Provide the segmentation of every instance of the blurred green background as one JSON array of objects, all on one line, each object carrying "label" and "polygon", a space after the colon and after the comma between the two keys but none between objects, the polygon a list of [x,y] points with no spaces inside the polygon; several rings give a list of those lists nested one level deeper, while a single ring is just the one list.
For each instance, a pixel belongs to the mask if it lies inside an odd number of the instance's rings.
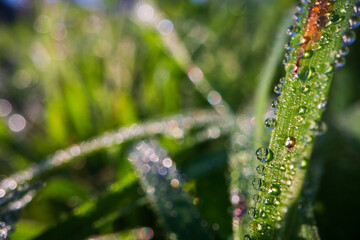
[{"label": "blurred green background", "polygon": [[[210,105],[196,89],[188,78],[184,65],[168,52],[177,45],[166,45],[162,40],[163,31],[146,23],[147,16],[135,11],[137,2],[130,0],[83,0],[71,1],[49,0],[40,1],[2,0],[0,6],[0,173],[3,178],[41,161],[57,150],[123,126],[198,109],[211,109]],[[133,171],[127,157],[131,141],[120,146],[96,152],[46,173],[42,178],[47,183],[24,210],[11,238],[15,240],[34,239],[81,239],[110,234],[107,239],[166,239],[166,230],[146,200],[137,180],[133,180]],[[210,83],[229,104],[234,113],[253,112],[254,94],[258,86],[258,76],[274,43],[277,31],[283,20],[297,2],[282,0],[226,0],[222,1],[200,0],[159,0],[148,3],[161,18],[168,19],[166,31],[175,31],[193,62],[199,66]],[[322,239],[360,239],[358,225],[360,187],[358,174],[360,170],[360,67],[360,44],[358,40],[352,47],[345,67],[336,73],[324,120],[328,123],[328,132],[317,140],[312,162],[321,159],[325,161],[321,174],[320,187],[315,205],[317,221]],[[195,144],[190,141],[180,141],[164,137],[159,139],[167,149],[186,180],[185,188],[193,198],[200,198],[198,209],[214,239],[231,239],[231,207],[229,199],[228,158],[229,135],[225,134],[218,139]],[[274,84],[283,73],[283,65],[279,61]]]}]

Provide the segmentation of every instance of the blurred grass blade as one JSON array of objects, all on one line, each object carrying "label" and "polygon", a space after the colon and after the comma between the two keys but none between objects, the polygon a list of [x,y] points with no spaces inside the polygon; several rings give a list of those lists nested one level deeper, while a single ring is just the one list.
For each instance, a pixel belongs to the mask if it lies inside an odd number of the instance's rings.
[{"label": "blurred grass blade", "polygon": [[11,190],[11,184],[14,182],[18,185],[29,181],[45,172],[69,162],[76,158],[82,157],[99,150],[116,146],[130,140],[137,139],[158,134],[168,135],[175,138],[182,137],[185,132],[196,126],[202,126],[210,124],[224,124],[225,128],[229,125],[226,121],[222,121],[222,117],[217,114],[213,111],[203,111],[195,111],[189,114],[181,114],[166,118],[159,121],[151,121],[141,124],[134,124],[130,126],[124,127],[114,131],[108,132],[94,138],[78,144],[74,144],[67,148],[59,150],[54,154],[49,156],[45,161],[26,170],[16,173],[0,182],[0,188],[5,191]]},{"label": "blurred grass blade", "polygon": [[233,207],[232,211],[233,215],[232,217],[233,239],[239,239],[246,232],[249,227],[250,220],[247,215],[248,208],[251,203],[254,190],[249,183],[249,179],[255,176],[255,167],[253,159],[253,152],[250,150],[253,145],[252,141],[253,141],[254,126],[252,123],[252,119],[251,115],[242,114],[238,118],[231,137],[231,146],[229,155],[230,189],[230,200]]},{"label": "blurred grass blade", "polygon": [[0,206],[0,240],[5,240],[9,239],[9,233],[14,232],[15,226],[19,219],[21,210],[30,202],[35,194],[37,189],[41,187],[42,184],[39,182],[29,185],[21,186],[14,190],[8,193],[1,197]]},{"label": "blurred grass blade", "polygon": [[166,151],[153,141],[142,141],[129,153],[129,158],[140,177],[142,187],[147,194],[157,212],[162,219],[164,225],[168,228],[170,232],[175,233],[179,239],[210,239],[209,232],[202,226],[200,217],[198,211],[193,205],[188,194],[182,190],[183,181],[174,163],[167,155]]},{"label": "blurred grass blade", "polygon": [[281,60],[284,52],[284,45],[288,39],[288,35],[286,34],[286,30],[293,20],[294,10],[291,10],[284,18],[275,35],[275,38],[270,51],[269,55],[264,62],[264,66],[261,71],[258,77],[257,82],[257,86],[255,94],[255,103],[254,101],[255,109],[255,130],[254,143],[255,147],[264,144],[264,118],[271,91],[274,81],[275,74]]},{"label": "blurred grass blade", "polygon": [[[144,3],[138,0],[133,11],[134,17],[133,19],[137,24],[150,27],[158,30],[159,36],[164,47],[180,66],[183,71],[187,73],[188,77],[194,85],[195,87],[214,108],[219,114],[225,115],[232,114],[231,110],[228,103],[224,99],[211,85],[206,79],[201,69],[191,60],[191,56],[189,52],[178,36],[172,22],[166,18],[164,13],[163,13],[156,7],[155,3]],[[142,17],[143,11],[147,11],[150,9],[154,12],[152,17],[149,19]]]}]

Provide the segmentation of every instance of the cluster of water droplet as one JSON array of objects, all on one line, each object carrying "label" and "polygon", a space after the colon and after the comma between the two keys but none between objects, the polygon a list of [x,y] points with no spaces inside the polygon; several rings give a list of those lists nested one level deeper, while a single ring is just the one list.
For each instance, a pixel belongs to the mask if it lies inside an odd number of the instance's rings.
[{"label": "cluster of water droplet", "polygon": [[35,194],[36,190],[43,185],[40,183],[35,183],[31,185],[24,185],[15,190],[11,191],[7,195],[3,195],[0,200],[0,240],[7,240],[10,232],[14,231],[15,225],[19,218],[21,210],[30,202]]},{"label": "cluster of water droplet", "polygon": [[157,188],[163,186],[161,182],[165,181],[174,188],[178,188],[181,187],[182,181],[180,176],[177,172],[175,164],[168,156],[167,158],[167,153],[153,142],[148,142],[143,141],[137,145],[135,149],[129,154],[129,159],[135,167],[139,173],[141,177],[144,177],[148,186],[146,190],[148,194],[154,194]]},{"label": "cluster of water droplet", "polygon": [[[200,200],[197,198],[191,199],[186,192],[182,190],[183,180],[173,160],[167,155],[166,151],[159,146],[155,141],[142,141],[131,151],[128,158],[139,175],[142,187],[152,202],[156,205],[155,209],[158,210],[166,225],[169,226],[170,230],[185,231],[192,226],[194,227],[198,227],[197,231],[203,232],[202,231],[204,225],[201,221],[197,210],[193,205],[198,205]],[[177,224],[181,222],[181,227]],[[219,228],[218,224],[215,229]]]},{"label": "cluster of water droplet", "polygon": [[[326,1],[322,0],[314,1],[303,0],[294,17],[296,23],[286,31],[292,40],[285,45],[286,52],[284,62],[287,77],[281,78],[274,88],[274,93],[281,95],[288,81],[298,84],[291,84],[290,94],[296,93],[300,97],[311,92],[317,105],[316,109],[308,108],[308,103],[300,98],[301,106],[295,110],[295,120],[310,130],[311,134],[304,136],[299,136],[299,141],[292,135],[283,138],[275,139],[276,145],[283,146],[290,152],[294,149],[298,142],[305,142],[296,148],[295,156],[286,155],[282,163],[273,163],[273,153],[270,148],[262,147],[256,151],[256,157],[261,163],[256,169],[259,175],[252,183],[254,189],[262,193],[253,195],[254,203],[261,203],[258,208],[252,207],[248,208],[248,216],[254,219],[262,219],[271,218],[275,222],[280,221],[283,213],[273,211],[272,207],[280,204],[279,195],[292,185],[293,177],[296,172],[296,166],[300,169],[306,168],[308,164],[308,158],[299,156],[306,146],[313,141],[313,135],[322,135],[327,129],[326,124],[320,121],[322,112],[326,106],[326,96],[329,89],[328,86],[329,76],[335,68],[339,68],[345,65],[345,57],[349,52],[348,46],[354,42],[356,37],[353,29],[360,25],[360,0],[353,7],[354,14],[348,20],[348,28],[340,23],[347,18],[345,14],[352,10],[350,4],[346,4],[343,9],[334,9],[332,5],[337,1]],[[330,53],[333,58],[333,62],[320,62],[314,67],[308,66],[305,60],[313,57],[321,49],[332,42],[337,36],[341,36],[342,47],[336,53]],[[257,229],[261,236],[272,226],[267,225],[265,221],[256,221],[252,221],[252,229]],[[283,179],[273,179],[271,183],[263,180],[268,170],[274,174],[278,172],[285,176]],[[278,124],[275,118],[267,118],[264,126],[269,129],[276,128]],[[276,113],[284,99],[280,98],[273,101],[272,106]],[[251,235],[245,235],[243,239],[250,240]],[[302,26],[306,26],[305,30],[301,30]],[[310,12],[305,12],[307,6]],[[313,116],[310,120],[307,116]],[[298,163],[295,159],[301,159]],[[286,212],[287,208],[281,209]]]}]

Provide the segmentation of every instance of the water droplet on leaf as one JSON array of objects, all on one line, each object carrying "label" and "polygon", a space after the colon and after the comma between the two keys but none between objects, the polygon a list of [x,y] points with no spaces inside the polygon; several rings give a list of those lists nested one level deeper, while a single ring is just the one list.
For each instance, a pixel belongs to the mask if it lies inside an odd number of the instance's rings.
[{"label": "water droplet on leaf", "polygon": [[265,127],[268,129],[272,129],[274,128],[276,124],[276,120],[273,118],[269,118],[265,120]]},{"label": "water droplet on leaf", "polygon": [[328,24],[329,20],[329,17],[325,15],[318,17],[317,21],[316,19],[316,24],[320,27],[324,27]]},{"label": "water droplet on leaf", "polygon": [[268,192],[269,193],[276,196],[280,194],[280,187],[278,185],[274,184],[272,184],[269,189]]},{"label": "water droplet on leaf", "polygon": [[259,167],[258,165],[256,169],[258,174],[263,175],[265,167],[263,166],[265,165],[259,165]]},{"label": "water droplet on leaf", "polygon": [[279,102],[276,98],[274,101],[273,99],[271,106],[273,109],[277,109],[279,104]]},{"label": "water droplet on leaf", "polygon": [[248,210],[248,215],[252,218],[254,219],[256,216],[256,209],[254,207],[250,207]]},{"label": "water droplet on leaf", "polygon": [[331,15],[330,19],[332,23],[337,23],[341,21],[341,19],[339,15],[335,14],[332,14],[334,15]]},{"label": "water droplet on leaf", "polygon": [[343,46],[339,51],[340,56],[347,56],[350,50],[349,47],[345,46]]},{"label": "water droplet on leaf", "polygon": [[296,48],[293,53],[293,55],[297,58],[299,58],[303,56],[305,51],[304,50],[303,48],[299,47],[300,48]]},{"label": "water droplet on leaf", "polygon": [[344,66],[346,62],[345,58],[343,57],[338,57],[340,58],[336,58],[334,61],[334,64],[335,68],[340,68]]},{"label": "water droplet on leaf", "polygon": [[288,137],[285,142],[285,147],[286,147],[290,149],[294,147],[295,143],[295,138],[293,137]]},{"label": "water droplet on leaf", "polygon": [[305,85],[301,87],[301,93],[308,93],[310,90],[310,86],[309,85]]},{"label": "water droplet on leaf", "polygon": [[253,186],[255,190],[260,191],[262,186],[262,180],[258,178],[255,178],[252,183]]},{"label": "water droplet on leaf", "polygon": [[317,64],[316,67],[316,71],[320,74],[324,74],[328,73],[332,71],[332,67],[330,63],[320,63],[322,64]]},{"label": "water droplet on leaf", "polygon": [[255,202],[259,202],[260,198],[261,197],[257,194],[255,194],[253,195],[253,199]]},{"label": "water droplet on leaf", "polygon": [[302,66],[298,69],[297,74],[297,75],[300,80],[305,81],[311,77],[312,73],[312,69],[308,66]]},{"label": "water droplet on leaf", "polygon": [[251,240],[251,237],[249,235],[245,235],[243,239],[244,240]]},{"label": "water droplet on leaf", "polygon": [[354,29],[358,27],[359,27],[360,23],[360,21],[359,16],[352,16],[349,20],[349,29]]},{"label": "water droplet on leaf", "polygon": [[356,35],[354,31],[350,30],[348,31],[346,31],[342,37],[342,42],[344,46],[350,45],[351,44],[355,41],[356,37]]},{"label": "water droplet on leaf", "polygon": [[284,85],[280,83],[278,84],[274,87],[274,92],[277,94],[281,94],[283,86]]},{"label": "water droplet on leaf", "polygon": [[299,114],[302,115],[306,113],[306,107],[305,106],[301,106],[298,111]]},{"label": "water droplet on leaf", "polygon": [[308,165],[308,161],[306,158],[304,159],[300,162],[300,166],[298,167],[302,168],[306,168]]},{"label": "water droplet on leaf", "polygon": [[318,51],[317,50],[321,49],[321,45],[317,42],[313,42],[310,47],[312,47],[310,48],[314,51]]},{"label": "water droplet on leaf", "polygon": [[322,35],[320,31],[316,31],[318,32],[314,32],[312,35],[313,42],[314,41],[319,41],[320,40]]},{"label": "water droplet on leaf", "polygon": [[269,148],[263,147],[262,147],[256,150],[256,158],[261,162],[267,162],[271,161],[273,157],[273,153],[272,152]]}]

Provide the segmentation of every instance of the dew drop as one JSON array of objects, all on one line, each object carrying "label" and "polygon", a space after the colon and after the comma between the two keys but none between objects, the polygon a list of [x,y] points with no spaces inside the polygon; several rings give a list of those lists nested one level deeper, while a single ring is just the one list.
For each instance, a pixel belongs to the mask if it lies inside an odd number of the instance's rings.
[{"label": "dew drop", "polygon": [[285,147],[290,148],[288,149],[292,149],[294,147],[295,143],[295,138],[293,137],[288,137],[285,142]]},{"label": "dew drop", "polygon": [[272,184],[269,189],[268,192],[269,193],[276,196],[280,194],[280,187],[278,185],[274,184]]},{"label": "dew drop", "polygon": [[255,178],[252,183],[253,187],[255,190],[260,191],[262,186],[262,180],[258,178]]},{"label": "dew drop", "polygon": [[283,171],[283,173],[286,169],[285,165],[281,164],[283,165],[280,165],[280,169],[279,167],[280,171]]},{"label": "dew drop", "polygon": [[273,157],[273,153],[272,152],[269,148],[263,147],[262,147],[256,150],[256,158],[261,162],[267,162],[271,161]]},{"label": "dew drop", "polygon": [[302,13],[304,10],[303,6],[299,3],[298,3],[296,7],[297,12]]},{"label": "dew drop", "polygon": [[302,37],[300,41],[300,44],[305,44],[309,42],[310,40],[310,38],[308,37]]},{"label": "dew drop", "polygon": [[312,69],[308,66],[302,66],[298,69],[297,74],[297,75],[300,80],[305,81],[311,77],[312,73]]},{"label": "dew drop", "polygon": [[274,91],[276,94],[281,94],[282,92],[283,84],[280,83],[276,85],[275,84]]},{"label": "dew drop", "polygon": [[305,85],[301,87],[301,93],[308,93],[310,90],[310,86],[309,85]]},{"label": "dew drop", "polygon": [[356,39],[356,35],[354,31],[350,30],[348,31],[346,31],[342,37],[342,42],[344,46],[347,46],[352,44],[355,40]]},{"label": "dew drop", "polygon": [[256,216],[256,209],[254,207],[250,207],[248,210],[248,215],[252,218],[254,219]]},{"label": "dew drop", "polygon": [[305,127],[311,130],[314,130],[315,129],[317,125],[315,121],[313,120],[308,120],[307,122],[306,120]]},{"label": "dew drop", "polygon": [[265,168],[264,165],[259,165],[259,167],[258,165],[256,169],[258,174],[263,175],[264,173]]},{"label": "dew drop", "polygon": [[327,34],[323,34],[323,35],[319,41],[320,45],[325,45],[329,43],[328,36]]},{"label": "dew drop", "polygon": [[306,168],[308,165],[308,159],[304,158],[300,163],[299,167],[302,168]]},{"label": "dew drop", "polygon": [[310,47],[312,47],[310,48],[314,51],[318,51],[317,50],[321,49],[321,45],[317,42],[313,42]]},{"label": "dew drop", "polygon": [[318,32],[314,32],[312,35],[313,42],[314,41],[319,41],[320,40],[322,35],[320,31],[316,31]]},{"label": "dew drop", "polygon": [[273,205],[274,203],[274,198],[271,196],[264,199],[264,204],[267,205]]},{"label": "dew drop", "polygon": [[277,109],[279,104],[279,102],[276,98],[274,101],[273,99],[271,106],[273,109]]},{"label": "dew drop", "polygon": [[283,65],[284,63],[285,67],[288,62],[290,58],[289,54],[287,53],[285,53],[284,56]]},{"label": "dew drop", "polygon": [[308,135],[304,137],[306,138],[305,139],[306,143],[312,143],[314,139],[312,136]]},{"label": "dew drop", "polygon": [[264,209],[260,209],[259,214],[261,218],[265,219],[267,217],[266,213]]},{"label": "dew drop", "polygon": [[328,27],[328,32],[331,34],[337,33],[339,30],[338,26],[335,26],[333,25]]},{"label": "dew drop", "polygon": [[352,16],[349,20],[349,29],[354,29],[360,26],[360,21],[359,16]]},{"label": "dew drop", "polygon": [[336,14],[333,14],[330,18],[331,22],[335,24],[340,22],[341,20],[340,16]]},{"label": "dew drop", "polygon": [[301,19],[301,14],[302,13],[298,12],[293,15],[293,19],[297,22],[299,22]]},{"label": "dew drop", "polygon": [[297,67],[295,64],[293,64],[289,63],[285,65],[285,71],[288,72],[292,72],[296,71]]},{"label": "dew drop", "polygon": [[328,13],[326,9],[323,8],[319,10],[317,14],[318,16],[322,16],[327,14]]},{"label": "dew drop", "polygon": [[329,17],[326,15],[325,15],[318,17],[318,19],[316,20],[316,24],[320,27],[324,27],[328,24],[329,20]]},{"label": "dew drop", "polygon": [[341,58],[337,58],[334,60],[334,64],[335,68],[340,68],[344,66],[346,62],[345,58],[343,57],[339,57]]},{"label": "dew drop", "polygon": [[292,38],[291,36],[291,40],[293,44],[293,46],[296,46],[300,44],[301,43],[302,35],[300,34],[295,34]]},{"label": "dew drop", "polygon": [[292,47],[290,42],[287,42],[285,46],[285,50],[289,51],[292,50]]},{"label": "dew drop", "polygon": [[327,104],[327,102],[325,101],[320,103],[319,103],[317,107],[319,109],[325,109],[325,108]]},{"label": "dew drop", "polygon": [[312,51],[310,50],[306,50],[303,57],[306,58],[310,58],[312,55]]},{"label": "dew drop", "polygon": [[287,30],[287,34],[291,37],[292,37],[299,31],[299,27],[295,26],[291,25],[293,26],[290,26]]},{"label": "dew drop", "polygon": [[262,226],[259,222],[256,226],[256,228],[260,233],[262,229]]},{"label": "dew drop", "polygon": [[299,114],[302,115],[306,113],[306,107],[305,106],[301,106],[298,111]]},{"label": "dew drop", "polygon": [[260,198],[261,197],[257,194],[255,194],[253,195],[253,199],[255,202],[259,202]]},{"label": "dew drop", "polygon": [[285,84],[285,79],[286,81],[285,77],[283,77],[279,79],[279,83],[284,84]]},{"label": "dew drop", "polygon": [[251,240],[251,237],[249,235],[245,235],[243,239],[244,240]]},{"label": "dew drop", "polygon": [[323,74],[320,74],[322,75],[318,75],[320,76],[318,77],[320,81],[325,82],[326,82],[330,79],[329,78],[327,75]]},{"label": "dew drop", "polygon": [[349,47],[345,46],[343,46],[339,51],[340,56],[347,56],[350,50],[349,51]]},{"label": "dew drop", "polygon": [[273,118],[267,118],[265,121],[265,127],[268,129],[272,129],[274,128],[276,124],[276,120]]},{"label": "dew drop", "polygon": [[290,179],[286,181],[286,185],[291,186],[292,185],[292,181]]},{"label": "dew drop", "polygon": [[304,56],[304,52],[305,52],[303,48],[299,47],[300,48],[296,48],[293,53],[293,55],[297,58],[303,57]]},{"label": "dew drop", "polygon": [[330,63],[320,63],[322,64],[317,64],[316,67],[316,71],[320,74],[324,74],[328,73],[332,71],[332,67]]},{"label": "dew drop", "polygon": [[359,2],[355,4],[353,9],[354,11],[354,15],[360,15],[360,2]]}]

